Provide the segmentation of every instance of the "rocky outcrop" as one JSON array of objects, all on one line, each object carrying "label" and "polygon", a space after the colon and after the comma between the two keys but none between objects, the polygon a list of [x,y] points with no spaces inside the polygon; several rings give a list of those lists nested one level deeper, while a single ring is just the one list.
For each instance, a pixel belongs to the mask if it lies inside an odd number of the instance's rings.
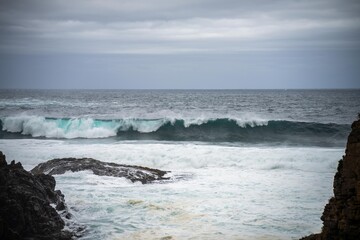
[{"label": "rocky outcrop", "polygon": [[[61,240],[72,239],[81,236],[85,228],[74,223],[72,226],[66,224],[71,217],[64,200],[64,196],[60,190],[55,190],[55,180],[52,174],[62,174],[68,171],[78,172],[76,171],[91,170],[95,174],[102,176],[124,177],[134,182],[139,181],[143,183],[149,183],[161,180],[168,180],[169,178],[163,176],[168,172],[150,168],[102,162],[97,160],[88,158],[78,159],[73,158],[55,159],[40,164],[29,172],[23,169],[21,163],[13,161],[9,164],[7,163],[4,155],[0,151],[0,239],[32,239],[51,240],[49,239]],[[65,224],[69,230],[64,230]]]},{"label": "rocky outcrop", "polygon": [[71,239],[75,234],[69,231],[62,231],[65,225],[64,221],[58,213],[57,210],[63,214],[67,219],[71,217],[67,210],[62,193],[58,190],[55,191],[55,180],[53,176],[42,174],[34,175],[23,169],[21,163],[13,161],[8,165],[2,152],[0,152],[0,239]]},{"label": "rocky outcrop", "polygon": [[360,239],[360,119],[352,124],[352,130],[348,138],[345,155],[342,160],[339,161],[337,172],[334,178],[334,197],[331,198],[325,208],[321,219],[323,223],[322,233],[313,235],[303,238],[303,240],[345,240]]},{"label": "rocky outcrop", "polygon": [[63,158],[61,159],[55,159],[39,164],[30,171],[34,174],[39,174],[44,173],[52,175],[63,174],[67,171],[78,172],[78,171],[91,170],[95,174],[101,176],[125,177],[133,182],[139,181],[144,184],[149,183],[156,181],[163,180],[169,180],[169,177],[163,177],[169,172],[156,169],[138,166],[116,164],[116,163],[103,162],[90,158],[83,158],[79,159],[75,158]]}]

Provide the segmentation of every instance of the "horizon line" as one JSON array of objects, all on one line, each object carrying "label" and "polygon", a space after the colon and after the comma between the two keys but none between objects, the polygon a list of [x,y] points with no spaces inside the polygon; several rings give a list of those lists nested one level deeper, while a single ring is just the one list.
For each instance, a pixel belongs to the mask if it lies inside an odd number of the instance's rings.
[{"label": "horizon line", "polygon": [[360,90],[360,86],[359,88],[349,88],[343,87],[345,88],[0,88],[0,91],[9,90],[88,90],[86,91],[93,90],[102,90],[106,91],[115,90],[121,90],[138,91],[145,90],[143,91],[150,90],[165,90],[169,91],[184,90],[197,90],[202,91],[200,90],[208,91],[215,90],[213,91],[220,90],[226,91],[239,90],[292,90]]}]

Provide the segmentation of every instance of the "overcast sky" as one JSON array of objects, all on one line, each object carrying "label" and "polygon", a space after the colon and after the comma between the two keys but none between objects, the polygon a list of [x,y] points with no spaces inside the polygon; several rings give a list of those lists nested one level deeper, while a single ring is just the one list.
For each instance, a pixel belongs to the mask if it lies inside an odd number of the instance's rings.
[{"label": "overcast sky", "polygon": [[360,1],[354,0],[167,0],[0,0],[0,88],[163,88],[306,88],[360,88]]}]

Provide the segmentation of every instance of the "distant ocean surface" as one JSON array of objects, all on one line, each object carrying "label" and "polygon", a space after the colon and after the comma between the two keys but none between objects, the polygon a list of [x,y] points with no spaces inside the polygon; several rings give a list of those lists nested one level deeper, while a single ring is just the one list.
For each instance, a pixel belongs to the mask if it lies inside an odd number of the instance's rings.
[{"label": "distant ocean surface", "polygon": [[163,184],[142,185],[117,178],[96,176],[89,172],[68,173],[56,176],[57,188],[61,189],[76,221],[87,226],[83,239],[295,239],[320,230],[323,207],[332,194],[332,182],[338,161],[344,153],[347,136],[350,131],[350,126],[360,111],[360,90],[0,90],[0,150],[4,152],[8,160],[15,159],[22,162],[25,168],[29,170],[41,162],[55,158],[70,157],[89,157],[108,162],[137,165],[168,170],[171,174],[185,176],[181,179]]}]

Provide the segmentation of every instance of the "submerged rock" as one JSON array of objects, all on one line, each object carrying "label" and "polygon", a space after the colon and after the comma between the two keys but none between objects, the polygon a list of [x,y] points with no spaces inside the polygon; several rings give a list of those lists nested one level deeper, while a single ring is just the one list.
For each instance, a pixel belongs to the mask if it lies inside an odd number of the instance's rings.
[{"label": "submerged rock", "polygon": [[334,197],[331,198],[325,208],[321,219],[323,223],[322,233],[312,235],[304,238],[301,240],[345,240],[360,239],[360,120],[356,120],[352,125],[352,130],[348,138],[346,150],[346,155],[339,162],[333,185],[334,189]]},{"label": "submerged rock", "polygon": [[62,211],[65,217],[71,218],[68,212],[64,201],[64,197],[59,190],[55,191],[55,180],[52,176],[43,174],[33,175],[22,168],[21,163],[13,161],[8,165],[2,152],[0,152],[0,239],[70,239],[76,234],[69,231],[63,231],[65,225],[64,221],[56,210]]},{"label": "submerged rock", "polygon": [[102,176],[124,177],[134,182],[139,181],[144,184],[149,183],[160,180],[169,180],[170,178],[164,176],[169,172],[156,169],[138,166],[126,165],[118,164],[114,163],[104,162],[90,158],[83,158],[79,159],[75,158],[63,158],[61,159],[55,159],[39,164],[30,171],[34,174],[39,174],[44,173],[52,175],[63,174],[67,171],[78,172],[78,171],[91,170],[94,174]]}]

